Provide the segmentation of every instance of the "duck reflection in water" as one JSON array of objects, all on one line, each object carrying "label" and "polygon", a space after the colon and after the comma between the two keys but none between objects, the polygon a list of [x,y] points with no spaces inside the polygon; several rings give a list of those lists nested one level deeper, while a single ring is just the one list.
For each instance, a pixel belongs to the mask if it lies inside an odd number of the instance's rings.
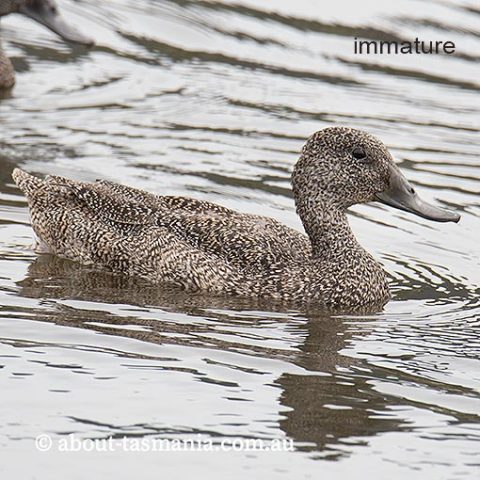
[{"label": "duck reflection in water", "polygon": [[[319,309],[300,314],[293,311],[287,315],[275,315],[283,307],[259,299],[214,297],[204,294],[195,295],[160,289],[135,279],[87,268],[79,264],[50,255],[42,255],[31,264],[26,278],[18,283],[21,296],[56,301],[55,307],[47,312],[43,308],[34,313],[36,320],[85,329],[155,344],[184,346],[194,348],[205,348],[276,360],[304,369],[304,373],[283,372],[273,384],[281,390],[280,398],[282,419],[278,423],[283,432],[304,450],[316,452],[324,458],[337,459],[347,454],[344,444],[354,439],[357,444],[366,444],[368,438],[383,432],[404,430],[409,427],[389,414],[390,399],[373,388],[366,379],[364,362],[344,355],[340,352],[347,348],[353,336],[347,318],[333,317]],[[300,342],[294,350],[262,346],[260,342],[243,342],[245,325],[259,329],[259,336],[266,324],[273,322],[268,315],[257,313],[264,311],[273,312],[276,322],[288,322],[290,330]],[[60,299],[118,305],[139,306],[140,315],[112,314],[105,310],[92,310],[63,305]],[[198,317],[207,321],[178,322],[168,319],[168,313]],[[167,312],[163,318],[141,318],[141,310],[150,308]],[[139,358],[147,358],[154,362],[156,358],[139,354]],[[367,324],[363,334],[368,335],[370,330]],[[363,335],[356,332],[355,337]]]}]

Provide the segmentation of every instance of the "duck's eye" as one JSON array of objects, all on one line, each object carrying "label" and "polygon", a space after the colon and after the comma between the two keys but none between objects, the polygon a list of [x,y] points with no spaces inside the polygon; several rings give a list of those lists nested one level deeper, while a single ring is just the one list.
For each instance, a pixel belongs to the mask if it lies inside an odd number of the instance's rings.
[{"label": "duck's eye", "polygon": [[355,147],[352,152],[352,155],[355,159],[360,160],[365,160],[367,157],[365,150],[361,147]]}]

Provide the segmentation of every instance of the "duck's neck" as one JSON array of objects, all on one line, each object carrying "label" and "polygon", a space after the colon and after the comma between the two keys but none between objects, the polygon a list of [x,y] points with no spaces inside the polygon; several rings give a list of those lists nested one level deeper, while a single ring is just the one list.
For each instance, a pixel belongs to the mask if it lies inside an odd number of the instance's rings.
[{"label": "duck's neck", "polygon": [[337,207],[326,201],[317,198],[304,200],[297,202],[297,211],[311,242],[312,248],[312,260],[315,267],[313,272],[323,280],[319,289],[313,281],[315,288],[311,296],[319,296],[326,305],[337,307],[372,306],[379,307],[384,305],[390,297],[386,276],[382,267],[357,241],[348,223],[345,209]]},{"label": "duck's neck", "polygon": [[345,209],[332,204],[320,197],[313,199],[305,199],[301,201],[297,201],[297,212],[301,219],[307,234],[311,242],[313,256],[323,261],[334,260],[338,262],[342,256],[346,256],[352,254],[366,253],[356,239],[349,225]]},{"label": "duck's neck", "polygon": [[7,56],[4,50],[0,40],[0,89],[10,88],[14,85],[15,81],[15,75],[13,66],[10,60]]}]

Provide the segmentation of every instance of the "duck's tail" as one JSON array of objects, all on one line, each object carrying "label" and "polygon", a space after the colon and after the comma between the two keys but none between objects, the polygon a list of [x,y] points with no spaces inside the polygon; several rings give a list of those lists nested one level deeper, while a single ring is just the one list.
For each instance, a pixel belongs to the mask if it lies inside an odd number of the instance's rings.
[{"label": "duck's tail", "polygon": [[24,193],[27,198],[33,197],[38,190],[41,189],[44,183],[44,180],[29,174],[19,168],[15,168],[12,173],[12,177],[14,181],[17,185]]}]

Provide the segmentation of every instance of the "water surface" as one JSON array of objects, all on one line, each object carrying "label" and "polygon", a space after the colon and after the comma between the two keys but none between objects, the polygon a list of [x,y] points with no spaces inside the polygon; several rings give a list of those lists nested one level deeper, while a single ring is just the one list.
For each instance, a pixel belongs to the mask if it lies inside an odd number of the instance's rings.
[{"label": "water surface", "polygon": [[[243,478],[247,475],[265,478],[348,478],[360,469],[377,478],[472,478],[479,472],[480,307],[478,113],[480,13],[477,2],[465,0],[379,2],[249,1],[59,1],[73,23],[98,41],[93,50],[65,45],[50,32],[17,15],[2,19],[2,37],[18,73],[16,88],[0,102],[0,424],[1,472],[5,478],[85,478],[82,466],[101,476],[156,478],[161,474],[174,478]],[[383,311],[369,316],[335,316],[277,308],[266,303],[169,292],[52,257],[34,255],[26,203],[9,176],[15,165],[40,174],[53,173],[84,180],[104,178],[159,193],[194,196],[246,212],[260,212],[301,230],[290,192],[289,175],[303,143],[312,132],[335,123],[366,129],[383,139],[412,183],[430,200],[463,213],[460,224],[435,224],[376,204],[353,208],[351,225],[364,246],[383,262],[390,275],[394,298]],[[153,453],[36,452],[34,438],[46,433],[56,442],[72,433],[83,439],[112,437],[182,439],[200,435],[217,443],[230,438],[266,439],[291,438],[296,444],[293,452]],[[455,41],[457,52],[454,56],[354,56],[353,37],[378,39]]]}]

